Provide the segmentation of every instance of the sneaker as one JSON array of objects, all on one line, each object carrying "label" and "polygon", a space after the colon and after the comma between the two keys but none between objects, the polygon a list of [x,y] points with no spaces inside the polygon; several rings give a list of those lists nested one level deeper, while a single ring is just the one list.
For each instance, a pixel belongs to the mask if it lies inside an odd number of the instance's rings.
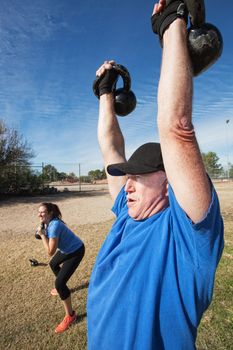
[{"label": "sneaker", "polygon": [[66,315],[61,323],[56,327],[55,332],[56,333],[61,333],[68,329],[70,325],[76,321],[77,317],[76,313],[74,312],[73,311],[73,316],[67,315]]},{"label": "sneaker", "polygon": [[57,290],[55,289],[57,288],[55,288],[51,290],[50,294],[53,296],[57,296],[58,294]]}]

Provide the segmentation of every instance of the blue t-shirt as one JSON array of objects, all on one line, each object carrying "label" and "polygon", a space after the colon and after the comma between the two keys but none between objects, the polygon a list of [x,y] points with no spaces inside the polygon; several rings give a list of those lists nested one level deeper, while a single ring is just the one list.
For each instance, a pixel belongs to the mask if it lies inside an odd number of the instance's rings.
[{"label": "blue t-shirt", "polygon": [[68,254],[72,253],[80,248],[83,244],[82,240],[71,231],[61,220],[57,219],[52,219],[49,223],[46,230],[46,235],[47,233],[48,238],[58,238],[58,249],[63,253]]},{"label": "blue t-shirt", "polygon": [[95,350],[190,350],[195,349],[195,341],[197,333],[197,328],[203,313],[211,302],[216,268],[221,256],[223,248],[223,225],[216,193],[212,188],[212,201],[206,217],[199,223],[193,224],[177,202],[171,187],[169,187],[169,196],[170,206],[158,213],[144,220],[136,221],[129,216],[126,204],[126,194],[123,187],[116,200],[113,209],[117,218],[97,257],[89,285],[87,309],[88,317],[88,350]]}]

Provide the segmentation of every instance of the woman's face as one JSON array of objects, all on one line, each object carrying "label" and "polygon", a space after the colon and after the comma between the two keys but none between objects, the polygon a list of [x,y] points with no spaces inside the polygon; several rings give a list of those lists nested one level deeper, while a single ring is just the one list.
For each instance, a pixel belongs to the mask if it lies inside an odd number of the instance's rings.
[{"label": "woman's face", "polygon": [[52,213],[49,214],[46,207],[44,206],[40,206],[38,212],[38,216],[40,220],[41,223],[48,224],[50,221],[52,217]]}]

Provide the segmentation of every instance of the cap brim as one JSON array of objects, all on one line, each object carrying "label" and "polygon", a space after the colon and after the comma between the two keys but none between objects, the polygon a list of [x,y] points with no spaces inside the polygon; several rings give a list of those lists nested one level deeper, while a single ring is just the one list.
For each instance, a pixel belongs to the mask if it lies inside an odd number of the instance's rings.
[{"label": "cap brim", "polygon": [[124,162],[126,163],[118,163],[107,166],[107,173],[113,176],[123,176],[127,174],[136,175],[140,174],[144,174],[151,173],[159,171],[164,171],[164,169],[163,164],[162,164],[157,167],[153,167],[145,165],[140,165],[132,163]]}]

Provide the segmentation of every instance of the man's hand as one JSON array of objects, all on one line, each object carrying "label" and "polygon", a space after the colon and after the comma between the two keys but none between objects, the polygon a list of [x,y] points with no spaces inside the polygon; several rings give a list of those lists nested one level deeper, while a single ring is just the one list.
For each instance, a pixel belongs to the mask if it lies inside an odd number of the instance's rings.
[{"label": "man's hand", "polygon": [[152,16],[155,14],[157,14],[163,11],[166,5],[166,0],[160,0],[158,4],[157,2],[154,6],[154,7],[153,11]]},{"label": "man's hand", "polygon": [[170,25],[173,22],[178,18],[182,18],[186,23],[187,25],[187,10],[183,0],[170,0],[164,1],[166,0],[160,0],[160,2],[156,4],[155,4],[152,17],[151,20],[152,25],[152,29],[154,33],[159,35],[160,41],[162,41],[163,35],[166,30]]},{"label": "man's hand", "polygon": [[96,76],[99,77],[105,73],[107,69],[112,69],[112,67],[117,63],[113,60],[110,60],[106,61],[98,68],[96,72]]},{"label": "man's hand", "polygon": [[96,76],[98,77],[102,77],[102,78],[99,83],[98,88],[98,94],[99,98],[102,95],[113,92],[115,89],[118,77],[118,74],[114,68],[113,70],[113,66],[116,62],[112,60],[108,61],[105,61],[96,72]]},{"label": "man's hand", "polygon": [[161,41],[165,31],[173,21],[177,18],[183,18],[187,24],[188,20],[188,16],[190,19],[190,23],[192,28],[200,28],[205,22],[205,7],[204,0],[160,0],[158,4],[157,2],[154,6],[152,17],[152,26],[154,33],[158,34]]},{"label": "man's hand", "polygon": [[[191,24],[194,27],[201,27],[205,22],[205,5],[204,0],[182,0],[184,3],[188,11],[188,14],[190,18]],[[152,15],[160,13],[164,10],[165,6],[168,6],[170,3],[176,1],[174,0],[160,0],[159,3],[154,4],[154,7]]]}]

